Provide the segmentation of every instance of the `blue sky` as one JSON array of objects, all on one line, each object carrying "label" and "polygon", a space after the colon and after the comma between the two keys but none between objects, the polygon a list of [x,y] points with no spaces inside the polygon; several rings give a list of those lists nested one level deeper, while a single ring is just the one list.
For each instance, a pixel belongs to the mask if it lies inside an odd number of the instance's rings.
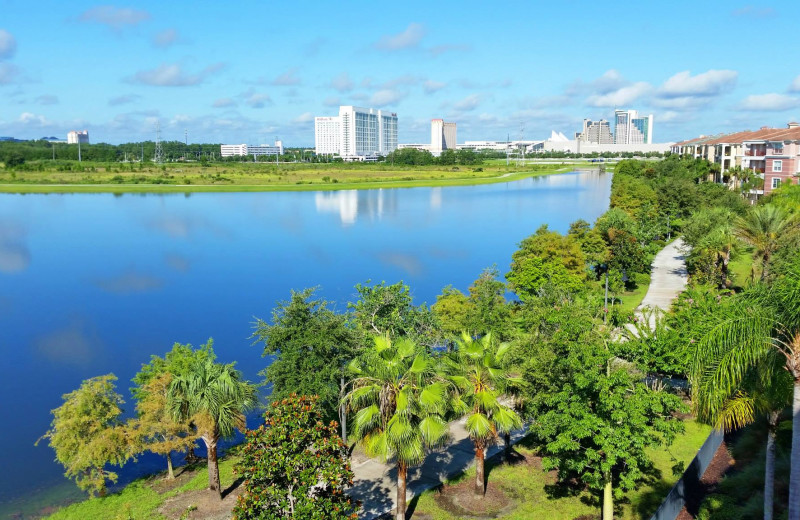
[{"label": "blue sky", "polygon": [[708,133],[781,125],[800,118],[800,61],[797,56],[796,20],[800,19],[800,2],[743,3],[719,2],[435,2],[209,2],[140,1],[135,3],[46,2],[33,9],[28,1],[0,0],[0,134],[21,138],[64,137],[70,129],[89,129],[91,141],[115,143],[155,138],[154,121],[160,120],[163,140],[183,140],[185,129],[191,142],[262,143],[279,136],[287,146],[313,145],[313,115],[336,115],[339,103],[388,109],[399,114],[399,142],[427,142],[431,117],[458,122],[458,141],[511,138],[544,139],[553,129],[572,137],[584,117],[611,119],[615,107],[635,109],[655,115],[654,135],[657,142],[678,140]]}]

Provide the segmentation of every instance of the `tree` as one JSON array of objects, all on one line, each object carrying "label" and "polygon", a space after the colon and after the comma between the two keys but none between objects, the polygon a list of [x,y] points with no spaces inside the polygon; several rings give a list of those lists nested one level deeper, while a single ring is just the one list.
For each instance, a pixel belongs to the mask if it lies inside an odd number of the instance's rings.
[{"label": "tree", "polygon": [[234,510],[234,517],[240,520],[253,519],[279,519],[291,518],[315,520],[355,520],[357,504],[343,492],[346,487],[352,486],[354,474],[351,469],[346,446],[337,434],[335,421],[325,425],[318,397],[292,395],[284,399],[274,400],[264,416],[266,422],[257,429],[245,431],[246,441],[240,452],[241,461],[236,464],[236,472],[244,478],[244,492],[239,497]]},{"label": "tree", "polygon": [[483,270],[481,274],[469,288],[469,301],[471,305],[467,316],[471,327],[460,331],[468,330],[476,334],[485,334],[491,331],[495,331],[503,338],[507,335],[506,331],[508,327],[511,316],[510,308],[505,298],[506,286],[499,278],[499,272],[495,265]]},{"label": "tree", "polygon": [[353,314],[353,320],[365,335],[366,342],[372,341],[372,336],[388,334],[392,338],[407,337],[418,343],[430,348],[434,347],[441,338],[441,330],[433,312],[425,305],[413,306],[409,286],[401,281],[387,286],[386,281],[371,286],[366,284],[356,284],[359,300],[354,304],[348,304]]},{"label": "tree", "polygon": [[199,436],[207,447],[209,489],[222,498],[217,457],[217,447],[219,439],[232,437],[236,429],[245,429],[245,413],[256,405],[257,400],[255,387],[251,383],[242,380],[241,373],[234,368],[234,364],[221,364],[209,359],[196,361],[187,374],[177,376],[171,381],[168,392],[168,405],[175,421],[192,422],[196,425]]},{"label": "tree", "polygon": [[194,446],[196,438],[194,430],[188,421],[176,421],[169,412],[168,403],[168,392],[173,376],[170,372],[165,372],[156,377],[149,380],[140,390],[140,398],[136,407],[138,417],[130,422],[130,427],[137,451],[149,451],[166,456],[167,461],[168,479],[175,479],[174,475],[171,455],[172,451],[183,452]]},{"label": "tree", "polygon": [[555,356],[554,376],[559,377],[556,390],[544,399],[546,411],[538,416],[532,427],[532,433],[544,443],[546,454],[542,465],[547,469],[557,469],[561,480],[575,477],[595,491],[602,492],[603,520],[613,519],[614,494],[618,497],[635,488],[652,463],[647,452],[648,447],[669,444],[683,425],[671,416],[674,411],[681,409],[680,399],[674,395],[651,389],[622,367],[616,366],[612,357],[604,347],[596,341],[585,345],[572,345],[567,352],[560,352]]},{"label": "tree", "polygon": [[485,492],[485,450],[496,441],[499,433],[509,433],[513,430],[522,426],[521,419],[513,407],[508,405],[509,397],[508,392],[512,386],[521,384],[521,380],[510,375],[504,362],[510,347],[510,343],[494,344],[491,332],[476,341],[465,332],[457,343],[457,349],[443,360],[449,378],[457,389],[454,405],[455,412],[466,414],[466,429],[474,445],[476,471],[475,494],[483,496]]},{"label": "tree", "polygon": [[523,302],[535,296],[546,285],[551,284],[570,292],[577,292],[583,289],[586,275],[586,265],[585,258],[578,242],[573,236],[563,236],[556,232],[550,231],[545,224],[533,234],[521,242],[518,249],[512,256],[511,270],[506,276],[510,288]]},{"label": "tree", "polygon": [[[745,391],[744,382],[750,371],[772,366],[768,361],[774,356],[782,361],[781,366],[790,375],[793,385],[792,416],[792,439],[789,504],[789,520],[800,520],[800,259],[795,258],[784,275],[775,280],[772,286],[757,285],[744,293],[730,311],[720,316],[720,320],[702,339],[696,346],[694,374],[702,374],[702,382],[708,389],[699,388],[698,392],[714,395],[733,396]],[[709,402],[715,406],[706,410],[708,416],[715,417],[721,402],[715,398]],[[771,380],[770,375],[761,373],[758,380]]]},{"label": "tree", "polygon": [[353,358],[358,346],[358,336],[353,328],[348,325],[346,315],[336,313],[329,309],[330,302],[314,298],[315,289],[307,289],[300,292],[291,291],[290,301],[281,301],[273,311],[271,325],[259,318],[255,324],[255,331],[251,337],[264,344],[263,356],[274,356],[270,365],[260,373],[271,386],[270,400],[282,400],[294,394],[319,396],[319,405],[327,422],[333,419],[338,415],[344,427],[344,418],[339,402],[347,374],[346,366]]},{"label": "tree", "polygon": [[117,379],[112,373],[83,381],[80,388],[62,396],[64,404],[51,411],[54,417],[50,428],[36,443],[48,438],[48,444],[56,451],[56,460],[66,468],[65,476],[74,479],[79,488],[86,491],[90,494],[104,496],[106,492],[106,481],[116,482],[118,477],[117,473],[104,469],[107,464],[121,466],[129,459],[129,446],[127,434],[120,418],[122,413],[123,398],[115,391],[114,383]]},{"label": "tree", "polygon": [[449,338],[457,338],[460,333],[465,330],[471,330],[470,316],[475,312],[475,306],[465,294],[448,284],[431,307],[431,309],[440,324],[443,332]]},{"label": "tree", "polygon": [[350,392],[344,397],[355,412],[354,433],[360,440],[368,456],[394,460],[397,466],[397,499],[396,520],[404,520],[406,511],[406,480],[408,467],[422,462],[427,448],[441,445],[448,437],[448,425],[444,418],[447,407],[447,385],[437,373],[434,363],[424,350],[405,337],[393,342],[387,335],[376,337],[373,347],[365,350],[360,357],[351,362],[350,369],[354,376]]},{"label": "tree", "polygon": [[[769,280],[769,266],[772,255],[776,252],[781,235],[790,230],[798,224],[783,211],[774,205],[765,205],[752,208],[744,217],[737,218],[735,222],[735,231],[738,237],[746,243],[754,248],[754,261],[759,261],[761,265],[760,281]],[[755,278],[755,270],[753,270],[753,278]]]}]

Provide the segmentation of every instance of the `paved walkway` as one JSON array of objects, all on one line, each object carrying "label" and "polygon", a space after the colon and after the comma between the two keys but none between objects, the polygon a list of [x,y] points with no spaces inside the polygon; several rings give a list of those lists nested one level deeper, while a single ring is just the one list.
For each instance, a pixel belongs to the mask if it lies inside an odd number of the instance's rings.
[{"label": "paved walkway", "polygon": [[[448,478],[461,473],[472,465],[475,455],[473,445],[464,427],[465,419],[451,423],[450,429],[451,441],[446,447],[428,454],[423,464],[408,469],[407,482],[407,505],[412,498],[426,490],[437,486]],[[352,468],[355,474],[354,484],[348,491],[349,495],[363,503],[359,518],[364,520],[375,519],[393,510],[396,504],[396,485],[397,471],[393,464],[384,464],[377,460],[361,456],[352,459]],[[487,458],[499,453],[505,447],[502,441],[488,449]],[[524,437],[527,427],[513,433],[511,443],[514,444]]]},{"label": "paved walkway", "polygon": [[[446,447],[429,454],[422,465],[409,468],[407,478],[407,504],[416,495],[436,486],[470,467],[474,461],[474,448],[464,427],[465,419],[451,423],[450,429],[451,441]],[[348,491],[349,495],[361,501],[363,506],[358,518],[369,520],[377,518],[393,510],[396,502],[396,469],[394,465],[389,465],[362,456],[352,458],[352,468],[355,474],[354,485]],[[665,312],[669,310],[672,302],[684,289],[688,280],[684,256],[680,250],[684,245],[680,238],[669,244],[655,256],[652,266],[651,283],[645,297],[636,312],[640,314],[643,307],[658,308]],[[491,457],[504,449],[503,441],[489,448],[486,457]],[[512,445],[523,438],[527,428],[523,428],[512,435]]]},{"label": "paved walkway", "polygon": [[[688,281],[688,274],[685,262],[685,256],[681,250],[684,246],[683,240],[678,238],[666,246],[655,256],[651,268],[651,282],[647,293],[636,311],[640,315],[644,307],[657,308],[664,312],[669,311],[672,303],[685,288]],[[650,324],[653,329],[655,316],[652,315]]]}]

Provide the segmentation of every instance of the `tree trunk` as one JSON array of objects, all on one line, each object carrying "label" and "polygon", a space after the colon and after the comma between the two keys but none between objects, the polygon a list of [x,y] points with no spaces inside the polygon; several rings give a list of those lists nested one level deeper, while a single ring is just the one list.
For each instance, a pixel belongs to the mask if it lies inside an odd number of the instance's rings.
[{"label": "tree trunk", "polygon": [[788,516],[788,520],[800,520],[800,378],[795,378],[794,384],[792,432],[792,437],[789,490]]},{"label": "tree trunk", "polygon": [[347,426],[346,405],[343,398],[345,394],[345,384],[344,377],[340,377],[340,401],[339,412],[342,435],[342,441],[347,445]]},{"label": "tree trunk", "polygon": [[208,471],[209,485],[209,489],[217,494],[221,500],[222,499],[217,453],[217,447],[218,437],[215,432],[208,437],[204,436],[202,438],[207,448]]},{"label": "tree trunk", "polygon": [[776,430],[779,413],[775,412],[771,412],[769,416],[769,421],[766,454],[764,484],[764,520],[772,520],[774,508],[774,475]]},{"label": "tree trunk", "polygon": [[173,466],[171,458],[171,451],[166,454],[168,470],[168,479],[172,480],[173,479],[175,478],[173,470]]},{"label": "tree trunk", "polygon": [[507,431],[504,435],[504,457],[506,461],[510,461],[510,455],[512,447],[511,442],[511,433]]},{"label": "tree trunk", "polygon": [[401,462],[398,462],[397,491],[396,520],[405,520],[406,516],[406,484],[407,468],[405,464]]},{"label": "tree trunk", "polygon": [[612,479],[610,473],[605,474],[605,484],[603,492],[602,520],[613,520],[613,506]]},{"label": "tree trunk", "polygon": [[485,480],[484,469],[485,471],[485,455],[483,447],[477,444],[475,446],[475,460],[476,476],[474,492],[476,496],[483,496],[485,492],[484,484]]}]

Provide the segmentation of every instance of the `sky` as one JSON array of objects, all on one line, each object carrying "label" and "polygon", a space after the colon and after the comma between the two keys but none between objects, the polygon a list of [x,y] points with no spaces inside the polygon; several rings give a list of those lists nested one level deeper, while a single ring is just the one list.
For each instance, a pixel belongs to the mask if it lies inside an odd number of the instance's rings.
[{"label": "sky", "polygon": [[654,115],[654,142],[670,142],[714,133],[781,126],[800,119],[800,74],[796,22],[800,17],[800,2],[739,3],[735,1],[609,2],[563,0],[559,2],[388,2],[140,1],[133,3],[45,2],[32,9],[29,0],[0,0],[0,135],[28,139],[50,136],[65,138],[68,131],[87,129],[92,142],[120,143],[155,139],[156,121],[161,125],[161,139],[196,142],[261,144],[280,138],[286,146],[314,146],[313,116],[338,115],[338,105],[373,107],[398,113],[399,143],[428,142],[432,117],[458,123],[458,140],[546,139],[554,129],[572,138],[586,118],[612,120],[615,107]]}]

